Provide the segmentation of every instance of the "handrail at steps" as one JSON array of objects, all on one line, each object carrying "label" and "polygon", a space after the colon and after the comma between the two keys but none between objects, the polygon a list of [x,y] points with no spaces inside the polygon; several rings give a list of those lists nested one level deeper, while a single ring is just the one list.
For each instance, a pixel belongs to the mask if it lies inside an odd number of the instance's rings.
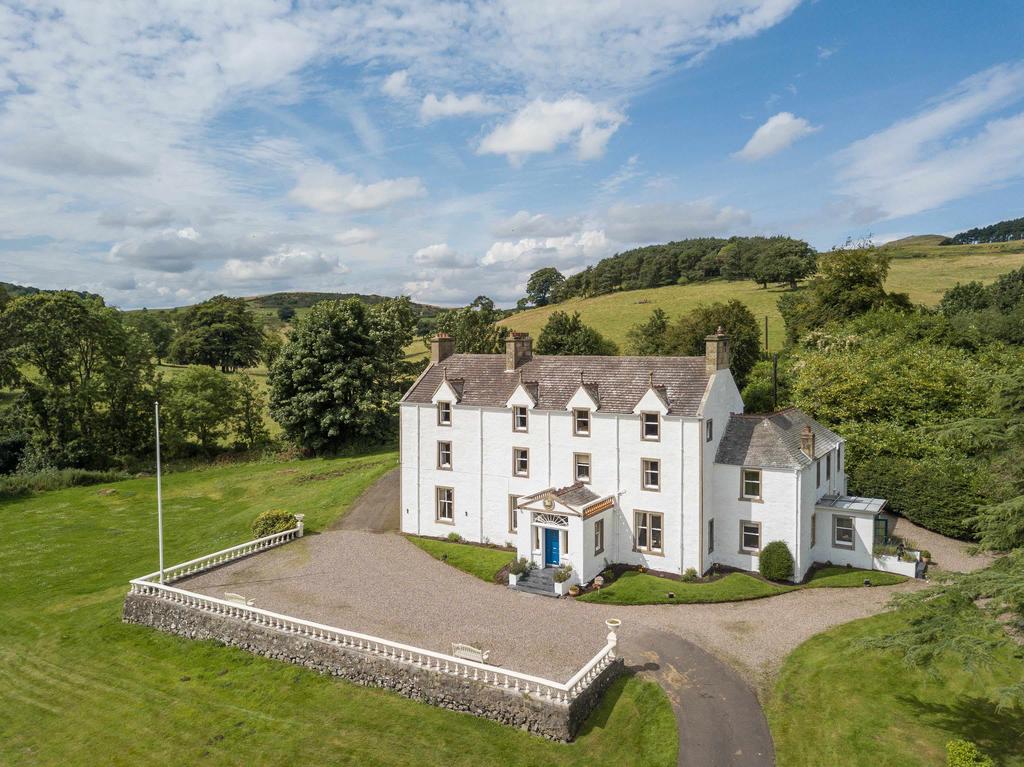
[{"label": "handrail at steps", "polygon": [[[589,682],[615,657],[615,635],[610,635],[606,645],[565,684],[527,674],[456,657],[397,642],[281,614],[255,607],[247,606],[139,578],[131,581],[132,593],[150,594],[153,590],[161,593],[173,601],[197,602],[201,609],[214,608],[231,616],[254,620],[259,623],[268,623],[273,627],[308,634],[315,639],[349,644],[373,652],[380,652],[380,648],[397,660],[423,665],[423,657],[436,662],[436,668],[427,662],[428,669],[451,674],[449,667],[463,668],[474,671],[474,679],[495,686],[510,687],[509,680],[514,680],[516,690],[520,689],[519,682],[525,683],[526,692],[545,692],[547,697],[566,703],[578,696],[580,683],[585,679]],[[504,685],[497,680],[504,677]],[[484,679],[478,679],[482,671]]]},{"label": "handrail at steps", "polygon": [[[240,552],[244,549],[250,549],[263,550],[289,541],[299,536],[300,527],[290,528],[290,529],[251,540],[219,551],[164,568],[164,577],[166,582],[168,574],[221,557],[228,554],[239,554],[225,561],[243,556]],[[159,581],[161,572],[157,571],[133,580],[134,581]]]}]

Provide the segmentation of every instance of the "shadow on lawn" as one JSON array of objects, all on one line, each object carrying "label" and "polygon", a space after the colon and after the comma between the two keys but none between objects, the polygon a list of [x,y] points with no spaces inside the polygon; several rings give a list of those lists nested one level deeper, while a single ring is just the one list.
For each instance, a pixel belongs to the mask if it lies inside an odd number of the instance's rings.
[{"label": "shadow on lawn", "polygon": [[635,675],[627,669],[619,678],[615,680],[605,693],[599,705],[588,717],[576,736],[577,739],[587,736],[596,729],[603,729],[607,726],[609,718],[623,692],[628,680]]},{"label": "shadow on lawn", "polygon": [[1006,708],[999,710],[993,701],[980,697],[962,697],[950,703],[924,702],[912,696],[900,696],[899,700],[920,713],[922,717],[934,724],[953,733],[958,737],[974,742],[985,753],[1001,761],[1009,757],[1019,757],[1024,739],[1024,710],[1017,708]]}]

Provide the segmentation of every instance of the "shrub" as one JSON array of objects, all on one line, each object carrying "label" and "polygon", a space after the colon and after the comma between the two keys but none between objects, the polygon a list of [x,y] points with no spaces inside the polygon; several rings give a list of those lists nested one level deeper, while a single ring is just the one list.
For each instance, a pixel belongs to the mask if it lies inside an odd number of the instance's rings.
[{"label": "shrub", "polygon": [[568,581],[572,574],[572,567],[569,563],[558,567],[553,575],[554,582],[561,583]]},{"label": "shrub", "polygon": [[126,480],[130,478],[129,473],[118,471],[103,471],[79,469],[58,469],[49,468],[29,473],[18,473],[0,476],[0,500],[25,496],[31,493]]},{"label": "shrub", "polygon": [[774,541],[767,544],[761,552],[759,559],[759,573],[768,580],[777,581],[785,580],[793,576],[794,562],[793,557],[786,543],[782,541]]},{"label": "shrub", "polygon": [[451,532],[446,537],[448,541],[457,543],[462,541],[462,536],[455,532]]},{"label": "shrub", "polygon": [[264,512],[257,516],[252,525],[252,532],[255,538],[260,538],[290,529],[297,525],[297,519],[292,513],[279,509],[272,509]]},{"label": "shrub", "polygon": [[526,558],[522,557],[512,562],[509,569],[510,573],[518,577],[527,573],[534,567],[533,563]]},{"label": "shrub", "polygon": [[697,571],[692,567],[686,569],[682,576],[682,580],[686,582],[692,582],[698,579]]},{"label": "shrub", "polygon": [[995,763],[991,758],[983,754],[974,743],[961,739],[957,739],[947,742],[947,767],[994,767]]}]

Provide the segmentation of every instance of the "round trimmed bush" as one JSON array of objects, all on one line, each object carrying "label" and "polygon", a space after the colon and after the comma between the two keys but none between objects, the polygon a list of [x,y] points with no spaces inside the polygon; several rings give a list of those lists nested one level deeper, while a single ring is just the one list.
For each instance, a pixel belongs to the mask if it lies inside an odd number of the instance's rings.
[{"label": "round trimmed bush", "polygon": [[792,576],[794,568],[794,562],[793,557],[786,543],[782,541],[774,541],[767,544],[761,552],[759,559],[759,572],[764,578],[774,581],[786,580]]},{"label": "round trimmed bush", "polygon": [[257,516],[252,525],[252,532],[255,538],[261,538],[279,532],[291,529],[297,526],[297,520],[294,514],[280,509],[274,509],[263,512]]}]

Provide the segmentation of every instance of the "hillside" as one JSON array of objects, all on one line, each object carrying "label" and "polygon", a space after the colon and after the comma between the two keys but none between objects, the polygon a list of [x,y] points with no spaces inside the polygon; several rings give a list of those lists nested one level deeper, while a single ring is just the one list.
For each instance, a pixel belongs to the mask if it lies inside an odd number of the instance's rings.
[{"label": "hillside", "polygon": [[945,240],[942,244],[949,245],[955,245],[989,243],[998,243],[1024,239],[1024,217],[1020,218],[1001,221],[987,226],[975,228],[959,233]]},{"label": "hillside", "polygon": [[[355,297],[370,305],[384,301],[387,297],[374,294],[316,292],[280,292],[278,293],[243,297],[251,309],[262,321],[266,328],[273,330],[280,330],[287,326],[277,317],[277,310],[286,307],[294,309],[297,317],[301,317],[316,303],[327,300],[342,300]],[[440,309],[435,306],[413,302],[412,306],[419,318],[433,317]],[[149,309],[150,312],[173,319],[176,314],[190,307],[185,306],[162,309]]]},{"label": "hillside", "polygon": [[[787,290],[783,288],[762,288],[750,281],[726,281],[721,279],[708,282],[614,293],[583,299],[572,299],[556,305],[523,311],[503,320],[501,324],[519,331],[529,332],[536,338],[551,312],[558,310],[570,312],[579,311],[583,320],[614,341],[625,351],[626,334],[633,325],[645,319],[654,308],[661,308],[674,318],[700,304],[736,298],[743,301],[761,321],[767,315],[769,323],[769,344],[771,349],[780,349],[783,339],[783,322],[776,308],[777,298]],[[944,291],[958,282],[976,280],[988,283],[1002,273],[1024,266],[1024,242],[955,246],[940,246],[929,237],[914,238],[902,245],[890,244],[884,247],[893,257],[887,286],[890,290],[908,293],[914,303],[936,305]]]},{"label": "hillside", "polygon": [[[0,281],[0,289],[4,290],[10,297],[18,297],[28,295],[32,295],[43,292],[54,292],[30,286],[24,286]],[[102,298],[101,296],[83,291],[69,291],[75,293],[80,296],[85,297]]]}]

